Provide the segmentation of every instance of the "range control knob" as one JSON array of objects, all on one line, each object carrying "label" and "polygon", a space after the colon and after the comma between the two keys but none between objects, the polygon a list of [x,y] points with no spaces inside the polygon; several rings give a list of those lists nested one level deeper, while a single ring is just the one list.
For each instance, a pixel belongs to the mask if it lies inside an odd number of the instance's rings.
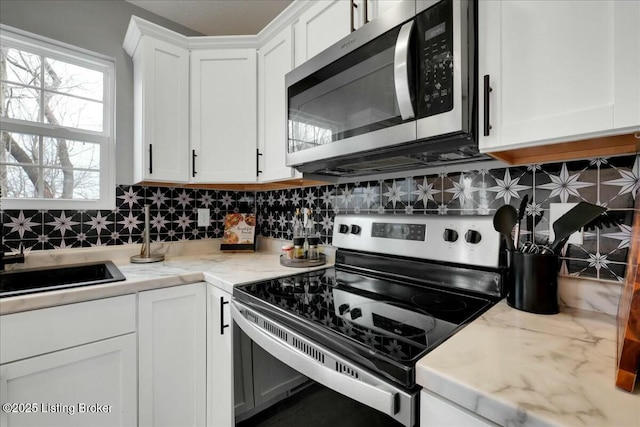
[{"label": "range control knob", "polygon": [[361,230],[361,227],[358,225],[354,225],[356,224],[352,225],[351,226],[351,234],[356,234],[354,235],[360,234]]},{"label": "range control knob", "polygon": [[349,310],[349,304],[345,303],[344,303],[339,306],[339,314],[342,315]]},{"label": "range control knob", "polygon": [[362,310],[359,308],[353,308],[350,312],[351,319],[354,320],[362,316]]},{"label": "range control knob", "polygon": [[469,243],[476,244],[478,244],[481,240],[482,236],[479,231],[473,230],[468,230],[465,234],[465,241]]},{"label": "range control knob", "polygon": [[348,233],[349,231],[349,226],[345,224],[340,224],[339,229],[339,233],[344,234]]},{"label": "range control knob", "polygon": [[453,242],[457,241],[459,236],[457,231],[452,229],[448,228],[444,230],[443,237],[444,241],[449,242]]}]

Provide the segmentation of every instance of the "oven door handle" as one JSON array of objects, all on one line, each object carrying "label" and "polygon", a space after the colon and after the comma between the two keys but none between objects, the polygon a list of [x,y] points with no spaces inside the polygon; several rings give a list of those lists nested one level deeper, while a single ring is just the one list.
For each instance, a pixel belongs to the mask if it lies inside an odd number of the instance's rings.
[{"label": "oven door handle", "polygon": [[410,119],[415,117],[415,113],[411,97],[409,77],[410,79],[409,68],[409,56],[411,53],[409,49],[414,20],[411,20],[402,26],[398,35],[394,52],[394,85],[396,93],[396,97],[402,120]]},{"label": "oven door handle", "polygon": [[[394,390],[392,386],[388,386],[392,391],[369,384],[320,364],[312,357],[287,343],[281,341],[272,336],[255,323],[248,320],[241,312],[246,311],[252,311],[233,299],[230,305],[232,318],[237,324],[252,340],[266,351],[284,363],[306,376],[338,392],[384,413],[392,416],[396,415],[399,409],[399,393]],[[293,332],[287,330],[275,322],[268,321],[278,328],[294,336],[298,335]],[[334,356],[330,352],[325,350],[326,355]],[[304,340],[304,337],[300,336],[296,339]]]}]

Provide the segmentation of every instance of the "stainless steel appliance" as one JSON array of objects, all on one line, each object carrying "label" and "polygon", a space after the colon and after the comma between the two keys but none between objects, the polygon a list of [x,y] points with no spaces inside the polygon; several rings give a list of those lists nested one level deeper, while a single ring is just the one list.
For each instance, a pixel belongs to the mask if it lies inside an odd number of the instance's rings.
[{"label": "stainless steel appliance", "polygon": [[234,321],[251,339],[266,351],[306,376],[342,394],[381,411],[406,426],[417,425],[419,387],[415,381],[415,365],[420,358],[490,307],[503,296],[503,271],[499,262],[500,235],[494,230],[491,217],[456,217],[384,215],[338,215],[335,220],[333,242],[338,248],[334,267],[258,283],[234,287],[231,311]]},{"label": "stainless steel appliance", "polygon": [[287,164],[303,172],[323,175],[352,176],[417,168],[437,164],[485,158],[478,153],[477,143],[476,48],[476,3],[471,0],[406,0],[384,15],[359,29],[295,69],[286,75],[288,123]]}]

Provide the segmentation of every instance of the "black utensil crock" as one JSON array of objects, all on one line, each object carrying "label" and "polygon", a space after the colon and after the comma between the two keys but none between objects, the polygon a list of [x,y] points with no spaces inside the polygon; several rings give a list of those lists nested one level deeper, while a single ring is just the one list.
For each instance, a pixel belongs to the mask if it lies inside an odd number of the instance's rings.
[{"label": "black utensil crock", "polygon": [[557,292],[557,283],[559,259],[556,254],[540,254],[513,252],[511,256],[511,266],[509,272],[509,276],[507,296],[507,303],[512,307],[524,311],[539,314],[555,314],[559,312]]}]

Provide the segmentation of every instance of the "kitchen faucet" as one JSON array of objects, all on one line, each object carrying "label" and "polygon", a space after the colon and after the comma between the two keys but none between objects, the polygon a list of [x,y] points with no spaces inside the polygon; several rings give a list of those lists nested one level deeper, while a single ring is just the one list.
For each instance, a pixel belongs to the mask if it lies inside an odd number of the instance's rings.
[{"label": "kitchen faucet", "polygon": [[[24,249],[23,245],[24,244],[20,243],[20,252],[17,254],[5,255],[4,250],[0,250],[0,272],[4,270],[5,264],[23,263],[25,262]],[[1,238],[0,241],[4,241]]]}]

